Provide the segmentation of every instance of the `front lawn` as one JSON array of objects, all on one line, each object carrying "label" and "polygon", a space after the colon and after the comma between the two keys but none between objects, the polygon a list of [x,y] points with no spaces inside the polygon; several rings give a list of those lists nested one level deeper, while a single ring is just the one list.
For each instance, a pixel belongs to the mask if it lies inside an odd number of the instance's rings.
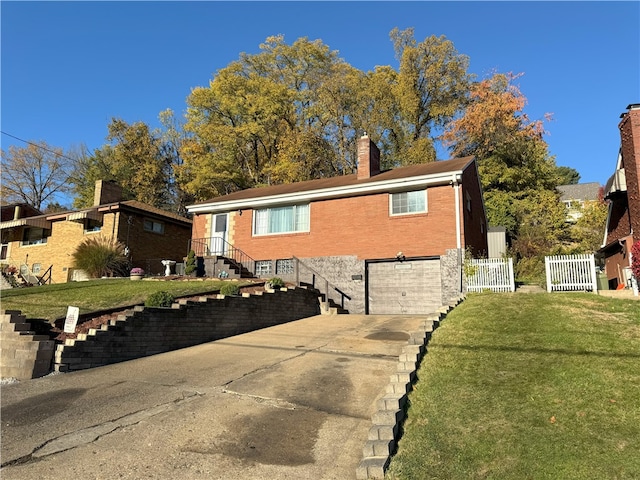
[{"label": "front lawn", "polygon": [[[37,318],[51,321],[66,315],[68,305],[77,306],[80,310],[80,314],[123,306],[138,304],[143,304],[147,297],[155,292],[164,290],[170,293],[175,297],[217,291],[225,281],[211,279],[187,281],[133,281],[127,279],[106,279],[47,285],[35,287],[11,289],[2,291],[0,308],[8,310],[20,310],[28,318]],[[237,285],[243,285],[249,282],[241,281]]]},{"label": "front lawn", "polygon": [[471,295],[447,316],[441,327],[435,331],[418,372],[419,380],[411,394],[405,430],[387,474],[388,479],[605,479],[639,479],[640,473],[640,301],[620,300],[579,293],[529,294],[487,294]]}]

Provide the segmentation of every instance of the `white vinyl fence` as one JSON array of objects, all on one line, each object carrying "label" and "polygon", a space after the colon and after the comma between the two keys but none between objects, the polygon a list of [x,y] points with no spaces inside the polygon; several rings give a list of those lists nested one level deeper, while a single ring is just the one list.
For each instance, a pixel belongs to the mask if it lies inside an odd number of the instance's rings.
[{"label": "white vinyl fence", "polygon": [[512,258],[491,258],[487,259],[471,259],[467,265],[467,291],[472,292],[480,292],[487,289],[496,292],[511,292],[515,291],[515,287]]},{"label": "white vinyl fence", "polygon": [[564,255],[545,257],[545,263],[547,290],[548,292],[557,291],[590,291],[597,292],[597,283],[594,254],[584,254],[582,255]]}]

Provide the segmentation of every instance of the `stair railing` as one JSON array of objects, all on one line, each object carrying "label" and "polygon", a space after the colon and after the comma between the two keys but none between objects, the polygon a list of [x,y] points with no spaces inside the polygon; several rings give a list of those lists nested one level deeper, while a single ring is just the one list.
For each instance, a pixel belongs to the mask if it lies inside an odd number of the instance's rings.
[{"label": "stair railing", "polygon": [[[331,283],[317,271],[296,257],[292,257],[295,262],[295,267],[296,285],[301,287],[302,283],[300,279],[301,267],[307,270],[311,276],[311,286],[319,291],[325,296],[325,311],[329,311],[329,302],[330,300],[340,305],[340,308],[345,309],[344,299],[351,300],[350,296]],[[329,294],[333,291],[337,292],[340,296],[340,301],[336,302],[334,296]],[[320,284],[323,288],[319,288]]]},{"label": "stair railing", "polygon": [[211,237],[207,238],[190,239],[188,251],[193,250],[196,255],[200,257],[211,256],[218,256],[228,258],[245,269],[253,275],[255,275],[255,260],[243,251],[220,237]]},{"label": "stair railing", "polygon": [[44,273],[44,274],[38,277],[39,279],[39,283],[40,285],[51,284],[52,282],[52,277],[51,279],[53,265],[51,265]]}]

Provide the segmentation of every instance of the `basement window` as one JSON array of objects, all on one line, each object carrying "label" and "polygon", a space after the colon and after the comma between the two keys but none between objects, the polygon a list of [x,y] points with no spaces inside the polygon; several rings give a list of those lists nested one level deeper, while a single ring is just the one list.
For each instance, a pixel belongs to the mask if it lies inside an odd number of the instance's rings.
[{"label": "basement window", "polygon": [[269,277],[272,273],[272,261],[268,260],[260,260],[255,262],[255,272],[256,276],[260,278],[264,278]]},{"label": "basement window", "polygon": [[280,259],[276,261],[276,274],[280,275],[289,274],[294,274],[294,259]]},{"label": "basement window", "polygon": [[414,191],[395,193],[390,194],[390,216],[420,213],[427,213],[427,194],[426,190],[420,190],[418,191]]}]

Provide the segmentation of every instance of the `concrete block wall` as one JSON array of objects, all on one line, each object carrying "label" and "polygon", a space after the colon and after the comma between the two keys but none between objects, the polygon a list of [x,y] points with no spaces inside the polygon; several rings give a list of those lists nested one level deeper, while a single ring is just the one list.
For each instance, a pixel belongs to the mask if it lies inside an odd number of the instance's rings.
[{"label": "concrete block wall", "polygon": [[445,255],[441,256],[441,261],[442,301],[442,305],[447,305],[453,303],[462,295],[466,295],[466,284],[463,280],[462,270],[464,259],[464,251],[461,249],[451,249],[446,251]]},{"label": "concrete block wall", "polygon": [[2,379],[14,378],[18,380],[23,380],[40,377],[50,373],[55,344],[47,335],[36,335],[31,329],[31,325],[26,320],[25,316],[19,311],[6,310],[0,314],[0,342],[1,346],[0,355],[0,372]]},{"label": "concrete block wall", "polygon": [[368,438],[363,448],[363,456],[356,470],[356,479],[362,480],[384,479],[391,460],[402,434],[402,428],[406,415],[407,404],[417,378],[417,371],[423,358],[427,353],[427,346],[433,332],[446,317],[447,313],[464,299],[461,295],[449,305],[441,307],[435,315],[426,318],[418,330],[411,333],[408,341],[398,358],[397,371],[391,375],[388,383],[383,394],[377,401],[377,411],[371,416],[372,424],[368,433]]},{"label": "concrete block wall", "polygon": [[54,369],[63,372],[86,369],[129,360],[187,347],[244,333],[320,314],[317,292],[301,288],[295,288],[234,297],[219,295],[215,298],[203,297],[196,301],[181,300],[170,308],[137,307],[98,330],[92,330],[87,334],[80,335],[74,340],[66,340],[65,345],[58,345],[54,358]]}]

